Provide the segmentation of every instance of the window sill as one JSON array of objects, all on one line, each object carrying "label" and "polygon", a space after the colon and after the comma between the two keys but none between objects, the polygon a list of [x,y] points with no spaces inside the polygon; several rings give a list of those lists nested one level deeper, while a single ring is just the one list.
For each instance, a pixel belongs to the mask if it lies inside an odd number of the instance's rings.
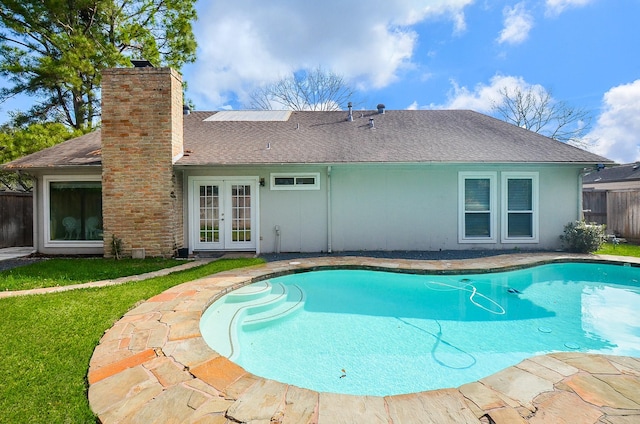
[{"label": "window sill", "polygon": [[97,241],[88,241],[72,240],[67,241],[48,241],[44,243],[44,247],[51,248],[103,248],[105,243],[101,240]]}]

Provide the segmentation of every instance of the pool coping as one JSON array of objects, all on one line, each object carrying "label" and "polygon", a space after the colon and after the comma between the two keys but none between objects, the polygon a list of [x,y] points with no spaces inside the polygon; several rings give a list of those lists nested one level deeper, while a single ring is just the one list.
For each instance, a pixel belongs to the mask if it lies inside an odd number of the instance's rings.
[{"label": "pool coping", "polygon": [[271,276],[318,269],[345,268],[374,269],[420,273],[488,272],[514,269],[556,262],[601,262],[640,266],[640,258],[556,253],[522,253],[461,260],[414,260],[359,257],[320,257],[281,261],[219,273],[171,288],[136,306],[105,332],[91,359],[88,374],[90,406],[102,423],[190,422],[195,423],[394,423],[473,423],[602,422],[609,417],[640,419],[640,358],[578,353],[556,353],[534,357],[479,380],[459,387],[384,397],[346,395],[313,391],[256,376],[218,354],[206,345],[199,331],[199,319],[205,308],[224,293]]}]

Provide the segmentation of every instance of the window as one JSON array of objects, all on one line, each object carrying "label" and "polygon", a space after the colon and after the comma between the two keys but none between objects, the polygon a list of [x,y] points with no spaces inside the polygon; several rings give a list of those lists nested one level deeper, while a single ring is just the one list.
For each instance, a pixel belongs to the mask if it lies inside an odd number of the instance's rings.
[{"label": "window", "polygon": [[101,176],[83,177],[67,177],[45,177],[44,181],[45,187],[45,244],[49,246],[61,245],[94,246],[102,246],[103,239],[102,222],[102,199]]},{"label": "window", "polygon": [[320,190],[319,177],[319,173],[301,173],[297,174],[289,173],[283,173],[279,174],[271,174],[271,190]]},{"label": "window", "polygon": [[503,197],[502,202],[503,206],[502,221],[502,242],[538,242],[538,220],[537,216],[538,204],[538,173],[527,173],[505,172],[502,176]]},{"label": "window", "polygon": [[496,173],[492,172],[461,172],[459,175],[459,201],[460,205],[459,226],[459,242],[464,243],[471,243],[496,242],[495,220],[496,198],[495,192],[496,180]]}]

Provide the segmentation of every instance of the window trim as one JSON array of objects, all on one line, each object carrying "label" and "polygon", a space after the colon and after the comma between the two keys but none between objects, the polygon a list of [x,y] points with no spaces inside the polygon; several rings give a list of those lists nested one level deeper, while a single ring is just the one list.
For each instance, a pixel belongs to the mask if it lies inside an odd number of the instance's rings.
[{"label": "window trim", "polygon": [[102,175],[48,175],[43,177],[43,227],[44,247],[78,247],[86,248],[99,247],[104,247],[104,240],[51,240],[50,215],[51,211],[50,198],[50,182],[93,182],[97,181],[102,182]]},{"label": "window trim", "polygon": [[[501,241],[503,243],[539,243],[539,172],[501,172],[502,197]],[[532,237],[508,237],[508,219],[509,215],[508,204],[508,179],[530,179],[532,182]]]},{"label": "window trim", "polygon": [[[497,181],[497,172],[489,171],[480,171],[478,172],[467,171],[458,173],[458,187],[459,201],[458,208],[458,243],[497,243],[497,197],[496,193]],[[490,187],[489,211],[490,235],[487,237],[469,237],[465,236],[465,219],[466,215],[465,202],[465,181],[468,179],[489,179]]]},{"label": "window trim", "polygon": [[[320,190],[320,173],[316,172],[311,172],[307,173],[270,173],[270,189],[278,191],[279,190]],[[294,185],[276,185],[276,178],[294,178]],[[295,181],[299,178],[310,178],[310,177],[314,178],[314,184],[297,184]]]}]

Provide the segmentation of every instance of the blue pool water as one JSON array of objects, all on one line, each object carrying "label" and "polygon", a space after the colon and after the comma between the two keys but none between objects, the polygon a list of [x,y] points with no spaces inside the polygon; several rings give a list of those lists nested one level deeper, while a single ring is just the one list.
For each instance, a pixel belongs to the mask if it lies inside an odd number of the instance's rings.
[{"label": "blue pool water", "polygon": [[352,270],[315,271],[275,278],[248,286],[224,296],[207,309],[201,321],[201,332],[209,345],[253,374],[317,391],[380,396],[459,386],[485,377],[534,355],[558,351],[592,352],[640,357],[640,269],[626,266],[569,263],[548,265],[508,272],[468,275],[424,275]]}]

